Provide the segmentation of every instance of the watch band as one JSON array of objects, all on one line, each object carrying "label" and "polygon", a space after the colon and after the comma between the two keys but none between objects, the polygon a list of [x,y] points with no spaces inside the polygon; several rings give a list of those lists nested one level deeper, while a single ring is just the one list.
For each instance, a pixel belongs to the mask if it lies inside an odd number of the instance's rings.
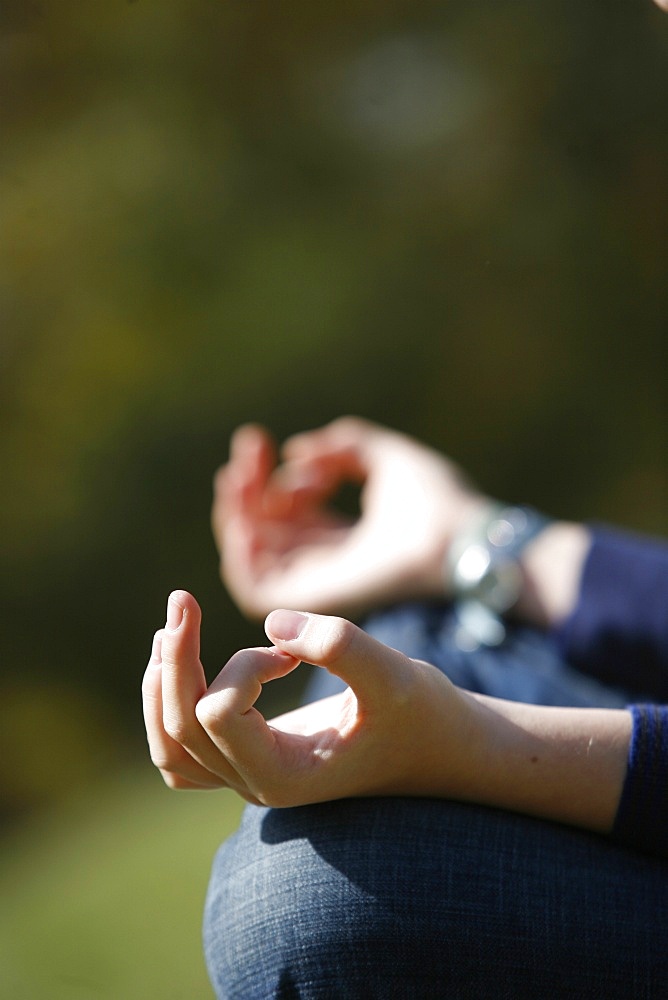
[{"label": "watch band", "polygon": [[447,574],[460,626],[459,644],[464,648],[473,649],[481,645],[499,645],[505,638],[506,630],[501,616],[511,609],[520,595],[523,580],[519,560],[522,550],[551,522],[549,518],[528,506],[505,506],[501,504],[491,504],[478,519],[453,541],[447,559]]}]

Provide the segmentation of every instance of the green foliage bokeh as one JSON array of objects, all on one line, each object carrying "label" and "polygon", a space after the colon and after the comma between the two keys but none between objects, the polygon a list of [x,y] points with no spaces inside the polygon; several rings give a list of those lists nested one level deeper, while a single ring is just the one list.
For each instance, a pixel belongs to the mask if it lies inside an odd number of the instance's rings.
[{"label": "green foliage bokeh", "polygon": [[212,673],[235,647],[262,640],[260,628],[244,621],[220,588],[208,523],[211,473],[225,458],[230,431],[245,419],[266,422],[280,437],[350,411],[399,427],[454,455],[489,492],[575,518],[599,518],[651,532],[666,532],[666,316],[668,312],[668,20],[650,3],[602,0],[435,0],[322,4],[268,0],[118,0],[101,4],[37,1],[2,5],[1,347],[0,410],[3,648],[0,666],[0,804],[7,820],[61,800],[144,755],[138,693],[142,668],[169,589],[186,586],[200,599],[205,612],[204,659]]},{"label": "green foliage bokeh", "polygon": [[[647,531],[665,529],[665,337],[668,210],[668,26],[651,4],[510,1],[324,4],[137,2],[133,3],[5,5],[2,214],[4,293],[1,456],[5,477],[1,526],[6,567],[2,584],[8,646],[1,669],[6,701],[30,731],[30,691],[41,684],[54,702],[53,740],[72,740],[72,778],[94,714],[102,743],[138,735],[137,683],[152,630],[161,623],[165,595],[174,585],[192,588],[206,607],[205,647],[215,662],[258,631],[244,623],[219,588],[207,521],[211,473],[225,457],[230,430],[246,419],[266,421],[280,436],[352,411],[401,427],[450,452],[497,496],[530,500],[564,516],[609,518]],[[1,776],[11,799],[32,795],[26,774],[15,782],[17,732]],[[56,733],[70,694],[78,722]]]}]

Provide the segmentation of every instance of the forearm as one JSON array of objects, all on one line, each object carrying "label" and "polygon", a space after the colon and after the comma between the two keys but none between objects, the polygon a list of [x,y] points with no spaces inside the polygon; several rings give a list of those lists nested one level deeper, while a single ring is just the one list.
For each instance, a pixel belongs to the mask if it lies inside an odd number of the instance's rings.
[{"label": "forearm", "polygon": [[575,608],[579,595],[583,568],[592,543],[592,536],[589,529],[581,524],[558,521],[549,525],[528,545],[522,554],[521,563],[523,578],[523,587],[517,604],[513,611],[519,619],[542,628],[551,628],[565,620]]},{"label": "forearm", "polygon": [[[171,598],[167,625],[157,635],[144,686],[146,723],[153,759],[172,788],[233,787],[249,801],[280,807],[348,797],[379,795],[428,796],[472,802],[603,832],[612,832],[621,842],[644,845],[634,832],[653,820],[654,803],[666,802],[668,746],[668,711],[609,710],[542,707],[496,699],[462,690],[434,667],[386,647],[344,619],[286,611],[272,612],[265,626],[273,647],[243,650],[234,655],[208,688],[199,655],[199,607],[189,594],[177,591]],[[267,723],[253,706],[264,683],[288,674],[301,659],[337,674],[349,687],[343,692]],[[653,780],[650,796],[641,778],[647,771]],[[655,839],[664,855],[668,850],[664,834]]]},{"label": "forearm", "polygon": [[624,783],[632,724],[631,714],[624,710],[558,708],[515,703],[460,691],[467,704],[472,716],[472,751],[457,779],[454,797],[607,833],[612,829]]}]

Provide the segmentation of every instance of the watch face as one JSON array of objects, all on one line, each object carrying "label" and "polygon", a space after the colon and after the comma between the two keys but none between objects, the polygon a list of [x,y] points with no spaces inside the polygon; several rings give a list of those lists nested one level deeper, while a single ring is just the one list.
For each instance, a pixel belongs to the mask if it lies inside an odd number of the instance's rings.
[{"label": "watch face", "polygon": [[457,590],[464,590],[468,593],[472,588],[476,588],[488,573],[491,565],[491,556],[489,550],[483,545],[472,544],[463,552],[456,565],[454,573],[454,582]]},{"label": "watch face", "polygon": [[549,519],[530,508],[492,504],[481,519],[454,540],[448,556],[447,569],[450,585],[456,602],[473,602],[497,616],[506,613],[519,600],[523,579],[518,560],[524,547],[549,523]]},{"label": "watch face", "polygon": [[460,599],[476,600],[496,613],[504,613],[515,603],[519,595],[521,584],[521,573],[518,565],[511,559],[493,559],[489,549],[482,545],[470,545],[458,560],[453,576],[455,591]]},{"label": "watch face", "polygon": [[503,613],[509,610],[516,602],[519,596],[521,584],[521,571],[515,562],[508,560],[491,565],[479,583],[477,597],[487,607],[498,613]]}]

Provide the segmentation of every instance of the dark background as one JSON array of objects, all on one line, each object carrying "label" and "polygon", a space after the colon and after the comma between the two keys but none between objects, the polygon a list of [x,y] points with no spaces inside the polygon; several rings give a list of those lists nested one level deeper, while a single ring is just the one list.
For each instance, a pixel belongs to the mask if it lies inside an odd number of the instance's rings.
[{"label": "dark background", "polygon": [[666,317],[668,310],[668,20],[647,0],[360,0],[330,4],[268,0],[145,0],[92,3],[2,3],[2,142],[1,521],[0,799],[5,820],[25,817],[145,755],[138,689],[152,634],[163,623],[166,594],[175,587],[190,588],[204,606],[204,660],[212,674],[236,647],[262,640],[258,627],[245,622],[221,590],[208,523],[212,472],[225,458],[231,429],[249,419],[266,422],[280,437],[350,411],[398,427],[453,455],[492,494],[533,504],[564,517],[604,519],[649,532],[666,533]]}]

